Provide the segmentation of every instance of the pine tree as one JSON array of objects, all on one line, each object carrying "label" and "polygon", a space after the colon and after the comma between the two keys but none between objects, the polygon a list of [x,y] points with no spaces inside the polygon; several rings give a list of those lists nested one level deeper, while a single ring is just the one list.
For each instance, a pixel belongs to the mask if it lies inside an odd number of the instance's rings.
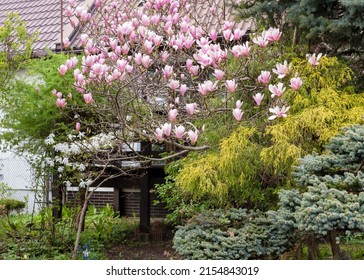
[{"label": "pine tree", "polygon": [[346,50],[350,49],[358,51],[362,50],[364,39],[362,35],[364,24],[364,19],[362,15],[364,7],[364,2],[359,0],[304,0],[286,1],[255,0],[253,1],[243,1],[240,5],[240,10],[241,16],[246,17],[252,16],[256,18],[258,14],[260,18],[283,29],[296,29],[292,36],[295,41],[299,36],[303,43],[308,40],[313,47],[325,46],[335,52],[341,48]]},{"label": "pine tree", "polygon": [[344,133],[333,138],[327,146],[327,150],[323,155],[314,154],[308,155],[300,160],[300,164],[296,169],[294,175],[300,186],[317,186],[323,183],[327,186],[352,191],[362,191],[364,186],[364,125],[354,125],[343,129]]}]

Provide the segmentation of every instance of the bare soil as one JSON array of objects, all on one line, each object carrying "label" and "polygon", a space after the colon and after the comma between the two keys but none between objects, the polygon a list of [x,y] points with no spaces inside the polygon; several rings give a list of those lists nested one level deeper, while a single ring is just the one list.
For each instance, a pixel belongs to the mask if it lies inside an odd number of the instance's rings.
[{"label": "bare soil", "polygon": [[107,258],[110,260],[166,260],[181,259],[176,253],[172,246],[172,240],[153,241],[145,242],[134,240],[136,241],[130,241],[126,244],[117,245],[107,251]]}]

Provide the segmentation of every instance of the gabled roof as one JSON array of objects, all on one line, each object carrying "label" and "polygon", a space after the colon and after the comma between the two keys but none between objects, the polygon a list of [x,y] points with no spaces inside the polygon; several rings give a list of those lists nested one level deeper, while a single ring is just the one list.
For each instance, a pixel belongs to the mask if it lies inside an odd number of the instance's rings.
[{"label": "gabled roof", "polygon": [[[70,38],[72,48],[80,46],[79,40],[80,32],[71,27],[71,24],[65,14],[66,7],[69,5],[68,0],[53,0],[0,0],[0,26],[4,22],[7,13],[18,13],[21,19],[26,22],[28,32],[33,33],[38,32],[39,33],[37,42],[33,45],[33,56],[39,56],[45,54],[47,49],[54,51],[59,51],[63,38]],[[212,28],[219,29],[222,27],[224,20],[234,21],[234,11],[230,3],[237,3],[241,0],[192,0],[191,2],[194,7],[191,14],[192,19],[204,26],[206,30]],[[86,8],[92,8],[94,0],[76,0],[77,4]],[[245,31],[252,29],[252,21],[241,21],[239,27]],[[215,6],[217,11],[213,12],[209,9]],[[111,0],[106,0],[106,2],[111,2]]]},{"label": "gabled roof", "polygon": [[[40,55],[45,52],[46,49],[55,50],[57,44],[60,44],[63,38],[69,37],[73,29],[70,25],[68,18],[64,15],[66,7],[69,5],[67,0],[60,1],[62,0],[0,0],[0,25],[2,25],[5,19],[7,13],[18,13],[21,20],[26,21],[27,31],[31,33],[39,32],[38,39],[33,48],[35,55]],[[91,0],[84,1],[77,1],[81,6],[88,7],[93,1]],[[63,23],[61,22],[61,18],[63,19]],[[63,17],[62,14],[62,9],[63,11]]]}]

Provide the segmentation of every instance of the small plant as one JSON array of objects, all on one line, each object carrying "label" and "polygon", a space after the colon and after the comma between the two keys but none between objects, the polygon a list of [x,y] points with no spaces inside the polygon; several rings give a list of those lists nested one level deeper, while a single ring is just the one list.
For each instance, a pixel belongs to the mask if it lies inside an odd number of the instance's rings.
[{"label": "small plant", "polygon": [[3,210],[1,211],[4,211],[6,216],[10,216],[9,215],[12,211],[16,211],[19,212],[23,209],[25,208],[26,204],[25,202],[9,198],[2,198],[4,199],[0,199],[0,206],[2,206]]}]

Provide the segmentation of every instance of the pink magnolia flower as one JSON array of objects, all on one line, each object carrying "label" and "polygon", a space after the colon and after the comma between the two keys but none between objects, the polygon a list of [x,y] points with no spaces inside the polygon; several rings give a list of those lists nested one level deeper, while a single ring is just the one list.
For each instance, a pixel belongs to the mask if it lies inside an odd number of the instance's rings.
[{"label": "pink magnolia flower", "polygon": [[186,107],[185,107],[188,114],[188,115],[192,116],[194,114],[196,107],[196,103],[190,103],[186,104]]},{"label": "pink magnolia flower", "polygon": [[257,105],[257,106],[261,106],[260,105],[264,97],[264,93],[263,96],[261,93],[257,93],[257,94],[253,96],[253,98],[255,101]]},{"label": "pink magnolia flower", "polygon": [[177,127],[176,125],[174,131],[176,138],[181,139],[182,139],[185,133],[185,127],[181,125]]},{"label": "pink magnolia flower", "polygon": [[266,34],[266,39],[273,42],[275,41],[279,41],[282,34],[278,28],[270,28],[266,31],[265,36]]},{"label": "pink magnolia flower", "polygon": [[269,108],[269,112],[274,114],[267,119],[272,120],[273,120],[280,117],[287,117],[287,111],[288,111],[290,107],[285,107],[284,105],[281,109],[279,106],[274,107],[276,108]]},{"label": "pink magnolia flower", "polygon": [[245,33],[242,29],[238,28],[237,27],[234,31],[234,40],[240,40],[245,34]]},{"label": "pink magnolia flower", "polygon": [[235,80],[226,80],[225,85],[228,90],[230,93],[234,93],[237,87],[237,82],[236,84]]},{"label": "pink magnolia flower", "polygon": [[225,41],[232,41],[234,38],[234,34],[233,36],[232,31],[231,29],[227,29],[223,31],[223,34]]},{"label": "pink magnolia flower", "polygon": [[239,57],[247,57],[249,54],[250,49],[249,44],[247,41],[244,45],[237,45],[232,48],[232,52],[234,56],[238,58]]},{"label": "pink magnolia flower", "polygon": [[140,65],[142,62],[142,57],[143,57],[141,53],[139,52],[140,53],[136,53],[134,56],[134,60],[137,65]]},{"label": "pink magnolia flower", "polygon": [[123,45],[120,50],[124,55],[127,55],[129,53],[130,49],[130,47],[128,43],[127,43],[123,44]]},{"label": "pink magnolia flower", "polygon": [[169,56],[169,53],[167,51],[163,51],[161,54],[162,61],[165,63],[166,63]]},{"label": "pink magnolia flower", "polygon": [[56,102],[56,106],[59,108],[63,108],[65,107],[67,103],[66,104],[66,99],[64,98],[57,98]]},{"label": "pink magnolia flower", "polygon": [[141,62],[141,64],[142,64],[144,68],[148,68],[150,64],[152,61],[149,55],[143,55]]},{"label": "pink magnolia flower", "polygon": [[200,94],[204,96],[205,95],[210,92],[212,92],[216,90],[217,82],[213,83],[212,81],[208,80],[202,84],[198,84],[198,90],[200,93]]},{"label": "pink magnolia flower", "polygon": [[83,94],[83,97],[86,104],[89,104],[93,102],[94,101],[91,93],[85,93],[87,94]]},{"label": "pink magnolia flower", "polygon": [[269,87],[269,91],[273,94],[271,96],[273,99],[276,95],[278,97],[282,96],[286,88],[285,88],[283,83],[279,83],[276,85],[271,85],[270,83]]},{"label": "pink magnolia flower", "polygon": [[184,41],[184,45],[186,49],[191,49],[191,48],[193,45],[195,41],[195,39],[193,37],[189,36],[187,37],[186,37]]},{"label": "pink magnolia flower", "polygon": [[149,25],[151,21],[150,17],[148,15],[144,14],[143,15],[141,19],[141,24],[146,27],[149,26]]},{"label": "pink magnolia flower", "polygon": [[276,69],[272,69],[273,72],[278,75],[278,78],[281,79],[285,77],[289,72],[289,68],[287,64],[287,60],[286,62],[285,60],[283,64],[277,63],[276,65]]},{"label": "pink magnolia flower", "polygon": [[162,142],[164,140],[163,135],[163,130],[160,128],[156,128],[156,130],[154,134],[156,138],[156,139],[158,142]]},{"label": "pink magnolia flower", "polygon": [[268,71],[261,71],[261,74],[259,75],[257,80],[259,80],[257,81],[263,84],[268,84],[270,82],[271,76],[270,72]]},{"label": "pink magnolia flower", "polygon": [[193,60],[189,59],[187,59],[186,62],[186,66],[187,70],[189,70],[190,72],[190,70],[193,65]]},{"label": "pink magnolia flower", "polygon": [[187,85],[186,84],[182,84],[180,87],[180,92],[181,96],[185,96],[184,95],[188,89]]},{"label": "pink magnolia flower", "polygon": [[176,119],[178,113],[177,109],[171,109],[168,113],[168,117],[169,121],[173,123]]},{"label": "pink magnolia flower", "polygon": [[262,48],[266,47],[267,46],[269,42],[266,38],[262,36],[258,36],[258,37],[253,38],[253,42]]},{"label": "pink magnolia flower", "polygon": [[128,64],[127,64],[125,68],[126,72],[130,74],[133,70],[133,66]]},{"label": "pink magnolia flower", "polygon": [[68,69],[67,66],[62,64],[58,69],[58,70],[60,74],[60,75],[64,76]]},{"label": "pink magnolia flower", "polygon": [[300,77],[295,77],[291,79],[290,82],[291,83],[290,86],[293,90],[299,90],[301,87],[303,83],[303,82]]},{"label": "pink magnolia flower", "polygon": [[123,59],[119,60],[117,60],[116,63],[117,69],[122,72],[124,71],[127,64],[128,64],[127,60]]},{"label": "pink magnolia flower", "polygon": [[153,47],[153,42],[152,42],[148,40],[147,39],[144,43],[144,47],[145,51],[149,54],[153,51],[154,45]]},{"label": "pink magnolia flower", "polygon": [[76,5],[76,1],[74,0],[69,0],[69,3],[70,7],[75,7]]},{"label": "pink magnolia flower", "polygon": [[233,115],[236,120],[239,121],[240,121],[243,115],[243,113],[241,109],[239,108],[235,108],[233,111]]},{"label": "pink magnolia flower", "polygon": [[173,73],[173,66],[167,65],[166,65],[162,71],[165,78],[168,79],[170,78]]},{"label": "pink magnolia flower", "polygon": [[319,63],[320,58],[321,60],[322,54],[323,53],[319,53],[316,58],[316,54],[312,54],[310,57],[310,55],[306,55],[308,56],[308,62],[313,66],[317,66]]},{"label": "pink magnolia flower", "polygon": [[89,36],[86,34],[81,34],[80,36],[81,44],[85,46],[87,43],[89,39]]},{"label": "pink magnolia flower", "polygon": [[169,86],[172,90],[176,90],[178,87],[179,89],[180,83],[178,80],[170,80],[169,85]]},{"label": "pink magnolia flower", "polygon": [[197,141],[198,137],[198,133],[196,130],[195,132],[191,130],[190,129],[187,133],[191,142],[192,146],[193,144],[194,146]]},{"label": "pink magnolia flower", "polygon": [[65,38],[63,41],[63,46],[64,48],[68,48],[70,46],[70,42],[68,38]]},{"label": "pink magnolia flower", "polygon": [[213,74],[217,79],[221,81],[222,80],[224,75],[225,75],[225,72],[221,70],[217,69],[215,69],[214,72],[214,74]]},{"label": "pink magnolia flower", "polygon": [[77,122],[75,126],[75,130],[78,131],[80,131],[81,126],[79,122]]},{"label": "pink magnolia flower", "polygon": [[215,42],[216,42],[218,34],[216,30],[211,30],[210,34],[209,35],[212,41]]},{"label": "pink magnolia flower", "polygon": [[171,134],[172,125],[170,123],[166,123],[162,126],[162,130],[165,136],[169,137]]},{"label": "pink magnolia flower", "polygon": [[197,65],[193,65],[195,66],[191,66],[191,69],[190,67],[189,72],[192,74],[190,75],[197,76],[199,71],[199,66]]},{"label": "pink magnolia flower", "polygon": [[240,100],[237,100],[236,102],[236,106],[239,110],[243,104],[244,103]]}]

